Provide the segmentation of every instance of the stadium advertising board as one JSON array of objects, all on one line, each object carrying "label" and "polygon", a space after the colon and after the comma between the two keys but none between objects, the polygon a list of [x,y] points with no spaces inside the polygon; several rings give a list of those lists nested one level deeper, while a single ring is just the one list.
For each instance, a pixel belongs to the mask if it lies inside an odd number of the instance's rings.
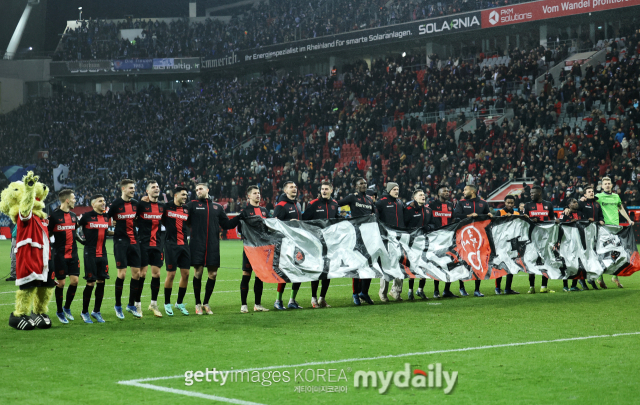
[{"label": "stadium advertising board", "polygon": [[156,71],[184,72],[198,72],[200,69],[200,58],[163,58],[161,59],[153,59],[153,70]]},{"label": "stadium advertising board", "polygon": [[271,46],[250,50],[242,50],[220,58],[203,58],[201,65],[202,70],[215,69],[235,65],[274,59],[295,55],[317,53],[323,51],[348,49],[354,47],[373,44],[380,45],[414,39],[419,39],[465,31],[476,30],[481,28],[480,12],[473,12],[389,26],[356,31],[336,35],[316,38]]},{"label": "stadium advertising board", "polygon": [[78,61],[56,62],[52,62],[50,66],[50,74],[54,76],[75,75],[92,74],[109,73],[112,69],[112,62],[108,60],[96,60],[94,61]]},{"label": "stadium advertising board", "polygon": [[569,0],[565,1],[551,0],[540,1],[521,4],[482,11],[482,28],[498,27],[513,24],[554,18],[616,9],[626,7],[640,5],[640,0]]},{"label": "stadium advertising board", "polygon": [[116,74],[114,75],[128,74],[132,72],[139,74],[190,73],[196,73],[200,71],[200,58],[164,58],[160,59],[141,59],[90,61],[58,62],[52,62],[50,70],[52,77],[69,76],[92,75]]},{"label": "stadium advertising board", "polygon": [[151,70],[153,67],[153,59],[126,59],[122,60],[113,60],[113,68],[116,70]]}]

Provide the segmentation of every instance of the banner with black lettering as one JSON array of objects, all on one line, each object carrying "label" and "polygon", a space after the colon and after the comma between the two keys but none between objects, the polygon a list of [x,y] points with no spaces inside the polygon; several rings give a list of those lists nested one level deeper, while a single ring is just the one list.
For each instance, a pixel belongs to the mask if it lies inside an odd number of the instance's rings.
[{"label": "banner with black lettering", "polygon": [[251,218],[243,221],[244,250],[255,272],[264,282],[277,283],[301,282],[337,278],[384,278],[389,281],[398,278],[430,278],[447,282],[461,280],[492,279],[521,271],[554,279],[582,278],[592,280],[604,273],[628,276],[640,269],[640,261],[632,229],[615,226],[602,226],[585,221],[557,224],[552,222],[536,224],[525,217],[514,216],[494,218],[479,216],[427,233],[422,229],[402,230],[384,225],[373,216],[359,218],[284,222],[274,219]]}]

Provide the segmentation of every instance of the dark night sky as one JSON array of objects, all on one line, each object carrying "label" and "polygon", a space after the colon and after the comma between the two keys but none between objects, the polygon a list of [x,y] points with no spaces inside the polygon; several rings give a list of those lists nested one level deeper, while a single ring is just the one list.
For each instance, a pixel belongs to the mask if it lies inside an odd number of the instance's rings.
[{"label": "dark night sky", "polygon": [[[59,41],[58,34],[62,33],[66,25],[66,21],[78,18],[78,7],[83,7],[83,19],[96,18],[122,18],[126,15],[132,15],[136,17],[177,17],[188,16],[188,6],[189,0],[48,0],[41,0],[40,4],[33,9],[26,29],[20,44],[20,48],[31,46],[37,51],[53,51]],[[0,18],[0,50],[5,50],[28,0],[0,0],[2,11]],[[205,4],[211,6],[222,3],[228,3],[229,0],[219,1],[198,1],[198,15],[204,15]]]}]

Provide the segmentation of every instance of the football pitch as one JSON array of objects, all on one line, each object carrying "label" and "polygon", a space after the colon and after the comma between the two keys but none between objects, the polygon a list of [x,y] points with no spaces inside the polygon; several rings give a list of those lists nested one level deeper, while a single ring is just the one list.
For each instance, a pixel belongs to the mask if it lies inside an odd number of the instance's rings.
[{"label": "football pitch", "polygon": [[[618,290],[607,276],[608,290],[562,293],[562,281],[549,281],[554,294],[526,294],[529,279],[522,273],[514,277],[513,288],[522,294],[515,296],[495,296],[493,280],[482,281],[483,298],[433,299],[433,282],[426,282],[427,301],[406,302],[407,281],[402,302],[379,303],[377,279],[373,281],[370,293],[377,305],[355,307],[351,301],[351,279],[333,279],[326,300],[333,308],[310,309],[310,283],[303,284],[297,298],[304,310],[274,311],[275,285],[265,284],[262,303],[270,312],[241,314],[239,293],[242,241],[221,241],[222,264],[211,301],[214,316],[195,316],[191,279],[185,300],[191,315],[155,318],[149,310],[151,271],[147,275],[142,301],[144,318],[137,320],[125,311],[125,320],[117,320],[113,309],[115,265],[110,255],[110,274],[102,307],[105,324],[84,324],[80,317],[84,279],[80,283],[71,309],[76,320],[62,326],[55,316],[55,298],[49,305],[53,326],[50,330],[16,331],[8,326],[9,315],[13,308],[15,284],[3,281],[9,271],[9,241],[0,241],[0,336],[1,404],[172,404],[221,403],[244,404],[335,404],[514,403],[549,404],[566,403],[613,404],[638,402],[640,361],[640,275],[620,279],[626,288]],[[248,296],[249,309],[253,306],[253,279]],[[178,275],[174,284],[172,302],[176,301]],[[164,298],[162,285],[158,301],[162,310]],[[283,298],[286,304],[291,290],[288,284]],[[126,280],[123,302],[128,299],[128,284]],[[108,252],[112,252],[112,240],[107,241]],[[467,291],[473,291],[473,283],[467,283]],[[166,273],[163,267],[161,277],[163,283]],[[457,282],[451,288],[457,294]]]}]

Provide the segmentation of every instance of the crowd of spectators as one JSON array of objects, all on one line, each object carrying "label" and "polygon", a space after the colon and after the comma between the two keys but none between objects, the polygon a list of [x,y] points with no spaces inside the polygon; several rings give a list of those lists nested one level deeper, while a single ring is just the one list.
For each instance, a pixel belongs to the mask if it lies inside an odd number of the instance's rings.
[{"label": "crowd of spectators", "polygon": [[[559,82],[549,83],[540,94],[504,91],[504,80],[518,80],[537,71],[544,48],[508,51],[510,65],[484,69],[460,60],[439,60],[436,55],[410,55],[374,61],[370,69],[364,61],[344,66],[338,84],[333,77],[314,75],[273,74],[250,80],[220,79],[176,93],[164,93],[152,86],[139,92],[92,94],[61,92],[49,99],[37,99],[0,118],[0,159],[7,164],[29,164],[37,160],[39,174],[47,182],[57,164],[67,164],[81,205],[87,205],[90,194],[103,193],[109,201],[119,195],[118,180],[133,177],[141,194],[148,179],[156,179],[166,195],[178,184],[193,188],[196,182],[207,181],[215,198],[228,200],[231,212],[240,208],[246,186],[257,183],[269,208],[287,179],[297,181],[302,205],[317,196],[321,180],[332,179],[335,199],[353,191],[352,180],[363,175],[381,195],[387,180],[400,184],[400,198],[410,201],[412,189],[420,187],[433,199],[438,184],[448,184],[458,200],[466,183],[477,184],[482,198],[506,182],[524,178],[533,179],[544,188],[546,198],[559,206],[607,173],[626,205],[640,205],[640,145],[638,141],[639,102],[639,35],[632,33],[609,47],[606,64],[583,69],[578,64],[561,75]],[[475,131],[458,131],[442,119],[436,125],[425,125],[412,113],[437,111],[441,103],[448,109],[471,105],[479,112],[499,104],[513,109],[514,117],[495,121],[469,116],[460,122],[476,119]],[[357,151],[349,162],[340,158],[345,151]],[[39,149],[49,151],[48,159],[36,159]]]},{"label": "crowd of spectators", "polygon": [[[129,18],[120,22],[101,20],[82,20],[78,28],[66,31],[54,56],[54,60],[91,60],[133,58],[195,57],[220,57],[242,49],[254,49],[270,45],[370,28],[385,26],[479,9],[498,7],[525,1],[515,0],[478,1],[470,0],[391,0],[354,0],[350,1],[332,0],[321,0],[313,2],[302,0],[278,0],[267,3],[262,2],[238,8],[228,23],[215,19],[208,18],[203,22],[190,22],[187,18],[166,22]],[[132,41],[120,38],[120,29],[142,29],[142,36]]]}]

